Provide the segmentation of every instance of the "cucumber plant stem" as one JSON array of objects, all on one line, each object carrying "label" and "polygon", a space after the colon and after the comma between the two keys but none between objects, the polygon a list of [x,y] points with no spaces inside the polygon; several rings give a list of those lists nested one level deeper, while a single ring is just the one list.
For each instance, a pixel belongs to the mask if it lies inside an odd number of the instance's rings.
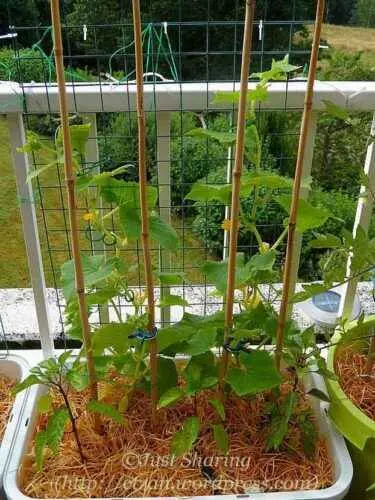
[{"label": "cucumber plant stem", "polygon": [[[244,159],[245,143],[245,126],[247,107],[247,96],[252,42],[253,24],[255,8],[255,0],[246,0],[244,32],[242,54],[240,89],[240,95],[238,109],[235,156],[235,164],[232,175],[232,189],[230,225],[229,253],[228,262],[228,272],[226,296],[225,311],[224,336],[224,343],[226,342],[233,326],[233,313],[235,282],[235,273],[237,249],[237,244],[239,223],[241,177]],[[229,358],[229,354],[224,348],[220,359],[218,391],[220,400],[224,400],[224,387]]]}]

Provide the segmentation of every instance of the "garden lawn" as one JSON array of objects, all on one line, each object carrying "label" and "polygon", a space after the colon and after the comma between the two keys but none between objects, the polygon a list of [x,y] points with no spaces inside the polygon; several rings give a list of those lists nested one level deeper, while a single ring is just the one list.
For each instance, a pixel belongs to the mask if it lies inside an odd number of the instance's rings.
[{"label": "garden lawn", "polygon": [[375,68],[375,28],[354,27],[325,24],[322,30],[322,40],[328,43],[328,45],[336,49],[346,52],[354,52],[363,51],[362,59]]},{"label": "garden lawn", "polygon": [[8,129],[5,117],[0,117],[0,163],[1,167],[0,178],[0,229],[1,233],[0,240],[0,288],[17,287],[26,287],[30,286],[30,281],[23,238],[15,180],[10,157]]}]

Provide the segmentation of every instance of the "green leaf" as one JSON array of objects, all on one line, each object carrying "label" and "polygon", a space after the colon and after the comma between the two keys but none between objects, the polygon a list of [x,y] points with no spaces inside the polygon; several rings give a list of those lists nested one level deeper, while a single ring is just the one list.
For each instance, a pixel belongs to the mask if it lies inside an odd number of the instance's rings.
[{"label": "green leaf", "polygon": [[181,273],[178,272],[174,273],[162,272],[158,272],[157,276],[162,286],[163,285],[167,286],[180,285],[182,281],[183,283],[185,280],[185,273],[181,272]]},{"label": "green leaf", "polygon": [[223,404],[220,400],[216,399],[210,399],[209,402],[216,412],[222,421],[226,420],[225,419],[225,409]]},{"label": "green leaf", "polygon": [[37,403],[37,406],[39,413],[48,413],[52,411],[53,410],[52,399],[51,395],[48,392],[40,397]]},{"label": "green leaf", "polygon": [[189,306],[189,303],[182,297],[178,295],[168,294],[161,297],[159,306],[161,307],[174,306],[178,305],[179,306]]},{"label": "green leaf", "polygon": [[249,261],[246,265],[246,270],[257,271],[268,271],[272,270],[276,257],[276,253],[274,250],[270,250],[262,254],[256,254],[251,257]]},{"label": "green leaf", "polygon": [[87,409],[91,412],[99,414],[103,416],[111,418],[115,422],[121,424],[125,424],[125,419],[121,413],[117,409],[110,405],[106,403],[100,401],[92,400],[87,405]]},{"label": "green leaf", "polygon": [[[201,266],[201,270],[206,276],[208,282],[214,284],[218,291],[223,295],[225,294],[227,283],[228,265],[227,260],[219,262],[215,261],[207,261]],[[242,272],[245,266],[243,253],[237,253],[236,260],[236,285],[239,281],[242,282]]]},{"label": "green leaf", "polygon": [[[239,100],[240,93],[237,91],[230,92],[216,92],[212,101],[213,104],[238,104]],[[254,90],[248,90],[247,95],[247,102],[263,102],[267,100],[268,95],[268,91],[266,87],[262,85],[257,85]]]},{"label": "green leaf", "polygon": [[43,467],[44,461],[44,450],[47,445],[47,432],[43,430],[37,433],[35,437],[35,455],[36,463],[38,471],[41,471]]},{"label": "green leaf", "polygon": [[281,403],[279,402],[274,403],[271,412],[271,418],[270,431],[266,441],[267,445],[267,450],[275,449],[276,450],[280,447],[288,432],[289,422],[291,418],[298,399],[297,393],[293,392],[289,392]]},{"label": "green leaf", "polygon": [[179,242],[177,234],[175,230],[161,219],[158,215],[151,215],[149,218],[150,235],[153,240],[158,242],[162,247],[170,252],[174,253],[177,251]]},{"label": "green leaf", "polygon": [[64,366],[70,357],[72,356],[73,350],[68,350],[64,352],[58,357],[58,363],[60,366]]},{"label": "green leaf", "polygon": [[20,152],[27,153],[33,153],[39,151],[43,148],[43,144],[39,135],[33,132],[28,132],[27,135],[27,139],[25,144],[21,147],[17,148],[17,152],[22,153]]},{"label": "green leaf", "polygon": [[248,196],[251,192],[254,187],[263,187],[269,189],[289,189],[292,187],[293,183],[292,179],[265,171],[259,172],[247,172],[242,176],[241,183],[241,196]]},{"label": "green leaf", "polygon": [[[114,266],[113,262],[109,260],[106,262],[105,256],[101,255],[83,255],[81,256],[84,275],[85,287],[91,287],[100,283],[109,277],[114,270]],[[62,265],[61,270],[61,276],[65,300],[68,302],[75,292],[75,279],[74,264],[73,260],[69,260]]]},{"label": "green leaf", "polygon": [[163,394],[170,389],[178,385],[178,375],[176,367],[174,360],[170,359],[160,356],[158,359],[158,394]]},{"label": "green leaf", "polygon": [[217,383],[218,379],[218,368],[214,354],[210,351],[209,351],[199,355],[192,356],[183,373],[183,378],[187,381],[186,390],[188,395],[192,395],[205,388],[211,387]]},{"label": "green leaf", "polygon": [[40,167],[36,168],[33,170],[28,172],[27,178],[27,182],[31,181],[32,180],[37,177],[44,172],[56,166],[56,161],[54,161]]},{"label": "green leaf", "polygon": [[172,387],[163,393],[159,400],[158,404],[158,408],[162,408],[174,404],[184,396],[184,391],[179,387]]},{"label": "green leaf", "polygon": [[311,248],[330,249],[337,248],[341,247],[341,239],[338,237],[332,234],[326,233],[328,234],[318,234],[316,239],[311,240],[309,244]]},{"label": "green leaf", "polygon": [[197,202],[206,203],[212,201],[218,201],[224,204],[229,204],[231,195],[231,185],[225,184],[209,184],[200,182],[196,182],[193,186],[191,190],[185,197],[185,199],[193,200]]},{"label": "green leaf", "polygon": [[221,92],[223,91],[219,92],[216,92],[212,101],[212,104],[236,104],[239,102],[239,98],[240,94],[238,91],[226,92]]},{"label": "green leaf", "polygon": [[49,419],[46,430],[48,447],[50,448],[55,455],[58,453],[60,444],[64,435],[65,426],[69,419],[69,414],[67,408],[58,408]]},{"label": "green leaf", "polygon": [[247,159],[251,162],[257,167],[260,167],[261,153],[261,144],[259,135],[256,127],[253,123],[252,125],[246,127],[245,142],[245,154]]},{"label": "green leaf", "polygon": [[207,138],[212,139],[216,141],[225,146],[229,146],[236,141],[236,134],[229,132],[219,132],[203,128],[198,128],[190,130],[186,134],[186,135],[199,138]]},{"label": "green leaf", "polygon": [[32,374],[28,376],[24,379],[24,380],[16,384],[12,391],[13,394],[16,394],[28,388],[29,387],[40,383],[40,380],[37,375],[33,374]]},{"label": "green leaf", "polygon": [[133,332],[133,325],[128,323],[110,323],[103,326],[94,331],[92,338],[94,351],[99,354],[103,352],[103,350],[110,347],[114,349],[117,353],[122,354],[127,350],[130,345],[132,345],[131,339],[128,339],[128,335]]},{"label": "green leaf", "polygon": [[87,388],[89,384],[88,372],[87,367],[87,363],[78,362],[74,363],[71,369],[66,372],[66,378],[69,382],[73,389],[77,391],[81,391]]},{"label": "green leaf", "polygon": [[119,291],[118,289],[107,286],[103,289],[99,289],[95,291],[86,293],[86,298],[88,306],[95,305],[100,305],[105,304],[111,299],[119,295]]},{"label": "green leaf", "polygon": [[228,435],[223,425],[221,424],[214,424],[212,425],[214,436],[214,438],[219,450],[224,454],[226,455],[228,451],[229,447],[229,440]]},{"label": "green leaf", "polygon": [[[139,187],[138,182],[119,180],[103,173],[100,178],[96,177],[96,185],[98,185],[100,189],[100,193],[104,200],[109,203],[114,203],[120,206],[122,205],[126,205],[130,208],[140,208],[140,202]],[[147,198],[148,208],[151,209],[155,206],[158,196],[158,192],[155,186],[147,186]]]},{"label": "green leaf", "polygon": [[70,125],[69,129],[70,129],[72,148],[78,152],[79,154],[84,155],[86,150],[86,147],[88,140],[90,132],[91,124],[87,123],[88,124]]},{"label": "green leaf", "polygon": [[[308,230],[317,228],[321,226],[331,217],[331,213],[326,209],[322,207],[316,207],[311,205],[310,203],[303,199],[300,199],[298,208],[297,217],[297,222],[296,226],[297,230],[302,233]],[[291,201],[291,195],[282,195],[274,199],[289,213]]]},{"label": "green leaf", "polygon": [[370,493],[375,491],[375,482],[371,484],[366,490],[367,493]]},{"label": "green leaf", "polygon": [[[236,259],[236,273],[235,286],[238,288],[246,284],[256,282],[261,278],[265,276],[259,273],[272,272],[276,257],[276,253],[273,249],[263,254],[256,254],[251,257],[249,261],[245,264],[244,253],[238,253]],[[213,261],[206,261],[201,267],[202,272],[205,274],[208,282],[214,284],[220,294],[224,295],[226,290],[228,267],[227,260],[219,262]]]},{"label": "green leaf", "polygon": [[322,391],[316,388],[312,388],[306,393],[310,396],[316,397],[317,398],[325,402],[326,402],[330,403],[331,401],[329,397],[329,396]]},{"label": "green leaf", "polygon": [[38,365],[38,367],[43,371],[47,373],[52,375],[56,375],[59,371],[60,369],[57,360],[53,357],[41,361]]},{"label": "green leaf", "polygon": [[263,81],[278,80],[282,80],[286,79],[286,74],[297,70],[300,67],[289,64],[289,56],[288,54],[281,60],[276,61],[274,58],[272,61],[271,69],[260,73],[255,73],[251,74],[251,78],[258,78]]},{"label": "green leaf", "polygon": [[277,60],[279,61],[273,60],[272,63],[272,69],[276,69],[283,73],[289,73],[295,71],[300,68],[300,66],[296,66],[289,63],[289,54],[288,54],[281,60]]},{"label": "green leaf", "polygon": [[99,173],[94,175],[90,173],[85,173],[78,175],[76,181],[76,185],[77,191],[81,191],[89,188],[90,187],[96,187],[105,184],[106,180],[117,175],[125,172],[128,170],[128,166],[120,166],[111,171],[107,171]]},{"label": "green leaf", "polygon": [[316,444],[318,437],[318,433],[316,428],[314,424],[314,417],[310,407],[300,413],[298,416],[297,421],[301,434],[302,442],[304,451],[306,455],[310,460],[314,459]]},{"label": "green leaf", "polygon": [[193,356],[205,353],[214,347],[216,342],[217,332],[216,327],[206,327],[201,329],[187,341],[187,346],[184,350],[184,354],[187,354]]},{"label": "green leaf", "polygon": [[[89,123],[85,124],[71,125],[69,126],[72,148],[72,149],[84,157],[86,151],[86,147],[90,132],[91,125],[92,124]],[[62,127],[59,127],[57,133],[56,144],[62,147],[63,142]]]},{"label": "green leaf", "polygon": [[158,344],[160,352],[162,352],[168,348],[175,345],[179,345],[183,343],[193,335],[196,331],[192,326],[187,324],[182,320],[182,321],[174,325],[159,330],[158,335]]},{"label": "green leaf", "polygon": [[198,436],[200,426],[198,417],[189,417],[184,421],[183,426],[181,430],[175,433],[172,440],[171,447],[171,452],[174,456],[179,457],[190,451],[194,444]]},{"label": "green leaf", "polygon": [[119,216],[121,228],[126,238],[138,240],[141,235],[141,224],[140,209],[131,207],[125,204],[122,205],[120,205],[119,212]]},{"label": "green leaf", "polygon": [[344,121],[348,123],[348,125],[351,121],[350,115],[348,111],[344,108],[328,100],[323,100],[322,102],[324,103],[326,112],[333,117]]},{"label": "green leaf", "polygon": [[267,351],[253,351],[250,353],[241,352],[238,358],[243,368],[230,368],[227,375],[227,381],[237,395],[242,396],[249,394],[256,394],[270,389],[279,386],[282,380],[276,369],[272,356]]},{"label": "green leaf", "polygon": [[290,301],[291,303],[295,303],[307,300],[318,294],[323,293],[329,290],[331,286],[327,286],[319,283],[313,283],[311,284],[303,285],[303,290],[302,292],[298,292],[294,294]]}]

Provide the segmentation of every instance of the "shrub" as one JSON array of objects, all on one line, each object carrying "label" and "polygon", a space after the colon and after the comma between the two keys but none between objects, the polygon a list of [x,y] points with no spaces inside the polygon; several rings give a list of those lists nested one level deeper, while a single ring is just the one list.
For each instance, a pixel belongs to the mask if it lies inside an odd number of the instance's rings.
[{"label": "shrub", "polygon": [[[357,202],[357,198],[349,195],[341,191],[326,191],[316,188],[311,195],[311,201],[313,205],[321,205],[328,209],[332,215],[323,226],[319,229],[318,233],[329,233],[340,236],[344,228],[351,232],[354,224]],[[315,238],[313,230],[312,232],[305,233],[303,243],[300,267],[300,278],[306,280],[321,279],[322,275],[320,270],[325,259],[326,251],[309,248],[309,242]],[[373,218],[369,230],[369,237],[375,237],[375,221]]]},{"label": "shrub", "polygon": [[375,80],[375,70],[363,57],[363,52],[346,52],[335,49],[330,49],[324,52],[318,75],[320,80],[347,81],[371,81]]},{"label": "shrub", "polygon": [[5,48],[0,50],[0,80],[8,80],[20,82],[29,82],[33,81],[38,82],[48,81],[48,68],[46,62],[38,51],[31,49],[21,49],[17,52],[11,49]]}]

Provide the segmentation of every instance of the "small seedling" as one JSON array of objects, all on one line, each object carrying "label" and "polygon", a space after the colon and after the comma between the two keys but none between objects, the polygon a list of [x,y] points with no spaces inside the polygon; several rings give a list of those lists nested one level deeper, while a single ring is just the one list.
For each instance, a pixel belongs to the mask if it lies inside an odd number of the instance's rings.
[{"label": "small seedling", "polygon": [[[48,423],[46,429],[38,432],[35,439],[35,449],[37,466],[39,470],[43,467],[44,457],[44,450],[47,446],[54,454],[58,453],[60,444],[64,435],[66,423],[70,421],[79,453],[82,463],[86,460],[83,450],[74,414],[69,399],[69,390],[71,386],[79,390],[88,386],[87,370],[81,370],[85,367],[78,362],[69,362],[73,351],[66,351],[57,358],[50,358],[41,362],[30,370],[30,375],[21,382],[16,385],[13,392],[17,393],[24,390],[29,387],[41,384],[49,390],[39,398],[38,405],[39,412],[48,414]],[[54,407],[51,391],[56,390],[64,402],[61,406]]]}]

